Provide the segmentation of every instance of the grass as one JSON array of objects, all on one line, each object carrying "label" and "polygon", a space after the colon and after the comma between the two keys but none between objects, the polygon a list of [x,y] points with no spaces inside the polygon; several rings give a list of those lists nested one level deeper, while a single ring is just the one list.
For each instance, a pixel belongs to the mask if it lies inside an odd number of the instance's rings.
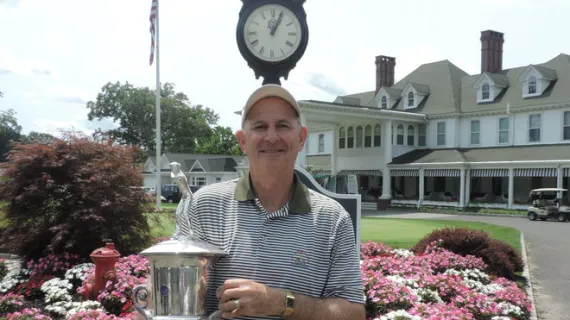
[{"label": "grass", "polygon": [[422,238],[433,230],[448,227],[462,227],[476,229],[482,229],[489,233],[492,238],[505,241],[512,246],[519,252],[521,252],[520,237],[520,231],[513,228],[480,222],[457,221],[447,220],[432,220],[388,218],[362,218],[361,223],[361,241],[366,242],[370,240],[383,243],[394,248],[401,248],[408,249],[412,247]]},{"label": "grass", "polygon": [[[520,233],[517,229],[479,222],[443,220],[400,219],[380,218],[362,218],[361,223],[361,241],[364,242],[371,240],[375,242],[382,242],[394,248],[401,248],[408,249],[412,247],[422,238],[433,230],[447,227],[463,227],[475,229],[482,229],[488,232],[491,237],[504,241],[512,246],[519,252],[521,252],[520,239]],[[172,235],[175,227],[175,215],[170,213],[162,213],[158,224],[151,223],[151,235],[158,237],[163,237]]]}]

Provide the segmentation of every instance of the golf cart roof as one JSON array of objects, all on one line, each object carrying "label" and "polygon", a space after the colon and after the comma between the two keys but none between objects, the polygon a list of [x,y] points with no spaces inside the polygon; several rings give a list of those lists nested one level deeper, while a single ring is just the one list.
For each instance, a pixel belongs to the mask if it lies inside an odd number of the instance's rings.
[{"label": "golf cart roof", "polygon": [[540,189],[535,189],[531,190],[531,193],[544,192],[564,192],[568,191],[567,189],[557,188],[538,188]]}]

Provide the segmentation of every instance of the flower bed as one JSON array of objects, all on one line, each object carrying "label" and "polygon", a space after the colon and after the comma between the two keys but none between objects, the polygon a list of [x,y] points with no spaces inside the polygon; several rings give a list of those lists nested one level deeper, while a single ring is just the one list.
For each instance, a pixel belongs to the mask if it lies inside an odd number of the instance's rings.
[{"label": "flower bed", "polygon": [[440,248],[436,242],[427,247],[424,253],[416,255],[407,250],[393,249],[382,244],[370,242],[362,245],[361,257],[362,261],[361,265],[362,277],[365,287],[367,302],[366,306],[368,319],[393,320],[413,320],[426,319],[430,320],[451,319],[463,320],[474,319],[495,320],[528,319],[533,306],[524,290],[518,287],[516,283],[500,277],[494,277],[484,273],[487,267],[481,259],[471,256],[461,256]]},{"label": "flower bed", "polygon": [[[486,266],[481,259],[470,256],[464,257],[442,249],[435,243],[429,246],[423,254],[415,255],[410,251],[390,248],[382,244],[370,242],[362,245],[361,256],[362,279],[365,286],[367,318],[383,320],[433,319],[458,320],[483,319],[487,320],[516,319],[528,319],[532,306],[525,294],[515,283],[503,278],[490,276],[485,273]],[[55,256],[51,255],[35,261],[27,261],[19,273],[8,272],[0,282],[0,319],[14,320],[35,319],[39,320],[64,319],[76,320],[83,319],[134,319],[137,315],[132,303],[131,295],[134,287],[147,281],[149,276],[149,265],[145,258],[135,255],[123,257],[116,263],[116,282],[108,281],[103,291],[93,300],[83,300],[84,284],[94,279],[94,265],[90,263],[81,263],[75,255]],[[3,269],[4,264],[0,264],[0,275]]]}]

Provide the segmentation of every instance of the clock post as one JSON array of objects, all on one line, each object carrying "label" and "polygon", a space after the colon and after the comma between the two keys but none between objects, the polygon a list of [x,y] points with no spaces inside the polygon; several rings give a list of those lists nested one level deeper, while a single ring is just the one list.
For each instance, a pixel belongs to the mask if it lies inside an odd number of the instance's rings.
[{"label": "clock post", "polygon": [[289,73],[303,56],[307,47],[309,35],[306,13],[303,7],[305,0],[242,0],[243,5],[239,13],[236,35],[238,49],[250,68],[254,71],[256,79],[263,77],[263,84],[274,84],[281,85],[280,78],[288,79]]}]

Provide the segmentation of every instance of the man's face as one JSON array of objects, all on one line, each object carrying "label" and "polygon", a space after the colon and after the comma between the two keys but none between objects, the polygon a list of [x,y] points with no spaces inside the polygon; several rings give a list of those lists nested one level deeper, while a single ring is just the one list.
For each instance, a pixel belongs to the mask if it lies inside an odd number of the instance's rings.
[{"label": "man's face", "polygon": [[251,169],[270,169],[279,170],[279,168],[293,168],[295,162],[299,151],[303,149],[307,134],[307,128],[303,126],[298,122],[294,108],[285,101],[281,99],[273,97],[269,97],[261,100],[254,105],[250,110],[245,121],[243,128],[235,134],[242,150],[247,155]]}]

